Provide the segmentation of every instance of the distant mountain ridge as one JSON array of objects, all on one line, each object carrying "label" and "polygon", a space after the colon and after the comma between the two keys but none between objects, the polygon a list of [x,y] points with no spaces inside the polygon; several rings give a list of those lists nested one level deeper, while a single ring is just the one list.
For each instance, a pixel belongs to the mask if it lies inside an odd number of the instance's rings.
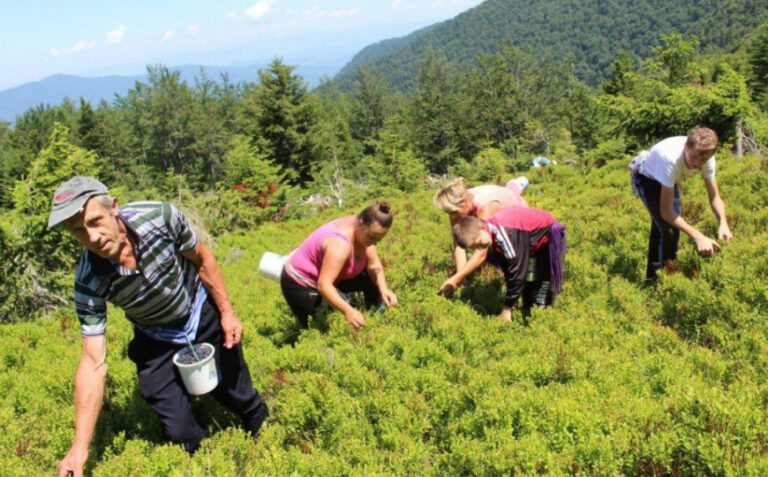
[{"label": "distant mountain ridge", "polygon": [[496,52],[507,42],[537,56],[548,54],[556,58],[572,57],[576,76],[593,86],[609,75],[610,67],[618,50],[626,50],[641,58],[650,56],[661,35],[676,33],[695,35],[703,52],[730,51],[757,26],[768,19],[768,3],[764,0],[682,0],[675,2],[664,0],[541,0],[533,2],[522,0],[489,0],[451,19],[403,38],[386,41],[366,48],[341,70],[335,78],[344,90],[349,87],[353,70],[364,61],[370,62],[387,78],[394,89],[404,91],[414,87],[419,62],[430,47],[460,68],[469,68],[478,55]]},{"label": "distant mountain ridge", "polygon": [[430,31],[440,24],[438,23],[420,29],[401,37],[383,40],[366,47],[356,54],[336,75],[342,77],[353,72],[357,68],[367,62],[373,61],[389,53],[397,51],[422,35]]},{"label": "distant mountain ridge", "polygon": [[[104,100],[110,102],[118,95],[122,95],[135,86],[136,81],[146,81],[147,75],[120,76],[114,75],[95,77],[88,77],[60,74],[56,74],[38,81],[26,83],[0,92],[0,121],[13,122],[16,117],[28,109],[40,104],[59,105],[66,97],[76,101],[81,97],[95,105]],[[194,86],[194,77],[200,77],[202,67],[207,77],[215,81],[219,81],[222,73],[228,73],[230,83],[253,82],[258,80],[258,70],[269,65],[265,63],[230,67],[191,65],[168,67],[172,71],[179,71],[182,79]],[[338,65],[309,65],[297,67],[297,71],[312,86],[317,85],[322,77],[333,75],[338,69]]]}]

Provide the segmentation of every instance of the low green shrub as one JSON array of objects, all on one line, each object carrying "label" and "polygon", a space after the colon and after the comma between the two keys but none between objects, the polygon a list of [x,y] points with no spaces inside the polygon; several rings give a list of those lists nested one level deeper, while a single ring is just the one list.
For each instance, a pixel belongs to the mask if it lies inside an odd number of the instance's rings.
[{"label": "low green shrub", "polygon": [[[534,311],[527,322],[502,323],[497,317],[502,281],[496,270],[484,268],[450,299],[435,294],[452,269],[448,218],[431,204],[432,190],[384,197],[394,202],[395,222],[379,247],[391,288],[397,293],[401,304],[382,313],[363,310],[368,327],[353,331],[337,311],[316,319],[309,330],[299,330],[276,284],[257,273],[262,252],[290,253],[318,225],[345,213],[357,213],[362,203],[350,203],[342,210],[331,207],[299,220],[264,222],[250,231],[218,237],[216,250],[235,310],[245,327],[243,349],[256,386],[264,395],[272,414],[256,440],[237,428],[237,419],[208,397],[196,398],[195,407],[210,436],[193,457],[162,441],[161,425],[137,393],[134,367],[125,354],[133,331],[118,309],[111,308],[107,333],[109,378],[88,468],[93,475],[504,475],[516,474],[635,475],[764,475],[768,469],[765,426],[768,341],[763,321],[768,305],[764,284],[768,271],[765,203],[768,172],[759,158],[723,159],[717,172],[736,239],[714,258],[698,258],[689,239],[681,238],[678,271],[663,275],[656,288],[642,286],[649,218],[640,200],[631,195],[625,161],[611,161],[591,171],[559,166],[528,172],[531,183],[525,197],[531,205],[549,210],[566,226],[569,244],[564,289],[554,308]],[[78,325],[71,307],[62,307],[48,317],[31,317],[27,323],[0,326],[0,467],[6,475],[51,474],[69,447],[73,433],[72,382],[80,350]],[[715,226],[701,181],[691,181],[682,198],[695,226],[712,234]]]}]

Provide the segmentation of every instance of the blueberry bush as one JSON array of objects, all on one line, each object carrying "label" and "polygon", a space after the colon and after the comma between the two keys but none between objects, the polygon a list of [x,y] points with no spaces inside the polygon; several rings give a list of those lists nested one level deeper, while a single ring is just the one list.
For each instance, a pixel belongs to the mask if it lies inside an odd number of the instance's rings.
[{"label": "blueberry bush", "polygon": [[[104,402],[87,468],[94,475],[505,475],[516,474],[593,475],[767,475],[768,449],[768,332],[764,321],[768,311],[768,165],[756,157],[721,159],[717,175],[736,239],[713,258],[700,258],[684,235],[676,270],[663,275],[655,287],[642,286],[649,219],[639,199],[631,194],[625,160],[614,160],[599,168],[557,166],[531,171],[526,199],[534,206],[550,210],[568,229],[569,249],[563,292],[554,308],[535,311],[525,323],[518,315],[512,325],[498,320],[503,282],[495,270],[483,269],[450,299],[434,293],[452,269],[448,218],[430,204],[434,190],[391,195],[397,218],[380,247],[390,285],[401,303],[381,313],[366,309],[367,328],[353,331],[337,311],[318,316],[307,331],[298,328],[276,284],[257,273],[262,252],[290,253],[315,227],[336,216],[358,211],[365,203],[351,203],[302,219],[263,223],[252,230],[218,237],[216,250],[236,313],[245,325],[244,350],[255,384],[268,403],[272,414],[256,439],[239,430],[236,419],[208,397],[196,398],[195,406],[210,435],[193,457],[179,447],[163,443],[159,422],[138,394],[135,370],[125,353],[133,332],[119,310],[110,307],[107,337],[109,368]],[[80,333],[71,305],[47,315],[0,327],[0,474],[12,476],[51,474],[71,443],[73,432],[73,378],[80,351]],[[710,235],[717,231],[701,180],[688,180],[683,195],[683,215]]]}]

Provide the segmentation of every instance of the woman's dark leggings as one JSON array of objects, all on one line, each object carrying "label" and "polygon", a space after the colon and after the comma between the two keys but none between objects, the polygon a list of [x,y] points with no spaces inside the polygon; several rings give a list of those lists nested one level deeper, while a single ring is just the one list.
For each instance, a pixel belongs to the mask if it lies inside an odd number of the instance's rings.
[{"label": "woman's dark leggings", "polygon": [[[284,271],[281,275],[280,283],[283,294],[289,306],[303,328],[309,328],[309,316],[315,314],[322,304],[323,297],[316,288],[307,287],[299,284]],[[380,292],[365,271],[354,278],[337,283],[336,288],[341,292],[345,293],[363,291],[366,306],[374,306],[381,302]]]},{"label": "woman's dark leggings", "polygon": [[[657,181],[638,173],[632,173],[632,182],[633,188],[641,198],[652,219],[650,228],[646,274],[646,280],[652,281],[657,279],[657,271],[669,261],[676,259],[680,233],[678,229],[664,220],[661,216],[660,206],[661,190],[662,185]],[[675,185],[673,206],[676,213],[680,214],[680,195],[679,186]]]}]

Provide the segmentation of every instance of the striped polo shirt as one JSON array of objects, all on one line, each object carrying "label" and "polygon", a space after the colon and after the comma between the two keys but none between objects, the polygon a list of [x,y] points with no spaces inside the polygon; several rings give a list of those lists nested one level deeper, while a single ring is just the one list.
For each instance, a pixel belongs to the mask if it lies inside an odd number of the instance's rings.
[{"label": "striped polo shirt", "polygon": [[195,265],[180,254],[192,250],[197,246],[198,238],[178,209],[169,203],[161,202],[135,202],[121,208],[118,217],[123,223],[135,247],[137,269],[128,269],[85,249],[80,259],[75,278],[75,308],[81,324],[82,335],[86,337],[104,334],[106,329],[106,301],[123,308],[127,318],[137,327],[154,338],[184,344],[187,335],[194,340],[199,319],[199,310],[207,294]]}]

